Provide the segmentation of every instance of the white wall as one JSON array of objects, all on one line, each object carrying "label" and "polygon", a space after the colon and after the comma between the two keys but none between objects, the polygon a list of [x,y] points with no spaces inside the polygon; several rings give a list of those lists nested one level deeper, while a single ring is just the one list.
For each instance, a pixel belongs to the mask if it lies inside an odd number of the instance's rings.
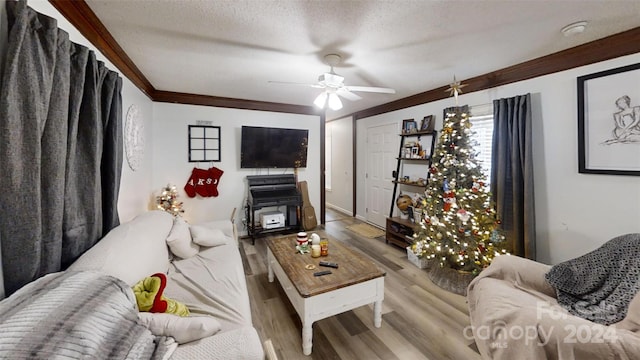
[{"label": "white wall", "polygon": [[[131,104],[137,104],[144,120],[145,136],[145,155],[140,169],[134,172],[129,167],[125,158],[124,159],[118,207],[121,222],[126,222],[147,209],[151,192],[151,166],[153,158],[152,153],[153,140],[151,131],[152,113],[152,103],[150,99],[121,74],[123,81],[122,98],[123,104],[123,127],[127,110]],[[84,45],[95,51],[98,59],[104,62],[109,69],[120,72],[117,68],[111,63],[85,38],[47,1],[39,0],[29,0],[28,5],[37,11],[57,19],[58,27],[68,32],[71,41]],[[0,0],[2,7],[4,12],[4,1]]]},{"label": "white wall", "polygon": [[352,117],[347,117],[327,123],[327,132],[332,131],[331,152],[332,157],[331,162],[332,167],[331,172],[332,177],[331,182],[332,186],[331,190],[326,191],[326,206],[351,215],[353,212],[353,152],[352,148],[353,144],[353,134]]},{"label": "white wall", "polygon": [[[640,62],[640,53],[611,60],[533,79],[460,96],[459,104],[477,105],[490,103],[496,99],[531,93],[533,101],[533,112],[534,172],[537,243],[537,257],[540,262],[554,264],[578,256],[594,249],[613,237],[630,232],[640,232],[640,178],[633,176],[578,174],[577,93],[576,77]],[[421,119],[424,115],[436,114],[436,129],[442,129],[442,109],[455,104],[453,98],[435,102],[359,120],[357,124],[357,174],[364,174],[365,158],[364,150],[365,145],[366,127],[388,123],[398,123],[407,118]],[[357,212],[360,217],[364,216],[365,193],[363,176],[357,176]]]},{"label": "white wall", "polygon": [[[193,223],[211,220],[228,219],[233,208],[237,208],[236,222],[241,233],[247,233],[241,226],[248,189],[245,177],[249,175],[259,175],[292,173],[292,169],[240,169],[241,125],[256,126],[308,129],[309,135],[307,167],[298,170],[298,180],[308,182],[310,200],[316,211],[316,216],[319,220],[320,200],[320,121],[318,116],[289,114],[270,112],[160,103],[154,103],[153,137],[154,141],[153,189],[157,192],[168,183],[176,185],[185,210],[184,218]],[[188,125],[195,125],[198,120],[212,122],[212,126],[221,126],[221,162],[195,163],[188,163]],[[205,198],[198,196],[190,199],[185,193],[184,188],[195,166],[202,168],[216,167],[224,171],[218,186],[219,196]]]}]

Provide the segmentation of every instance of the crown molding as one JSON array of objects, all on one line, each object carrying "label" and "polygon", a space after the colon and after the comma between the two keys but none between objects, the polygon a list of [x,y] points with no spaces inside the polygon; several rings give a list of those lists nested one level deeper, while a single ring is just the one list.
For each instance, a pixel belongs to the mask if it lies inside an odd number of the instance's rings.
[{"label": "crown molding", "polygon": [[320,115],[320,111],[316,108],[311,106],[298,105],[279,103],[256,101],[242,99],[221,97],[157,90],[152,93],[152,101],[161,102],[196,105],[253,110],[312,115]]},{"label": "crown molding", "polygon": [[[319,115],[318,110],[310,106],[265,102],[156,90],[120,46],[84,0],[49,0],[50,3],[130,80],[153,101],[278,112]],[[465,80],[465,93],[474,92],[529,79],[640,52],[640,26],[633,29],[542,57]],[[447,98],[446,86],[427,91],[340,117],[352,116],[355,120]]]},{"label": "crown molding", "polygon": [[48,0],[52,5],[85,37],[138,88],[153,101],[232,108],[254,110],[314,115],[321,115],[313,106],[307,106],[246,100],[157,90],[137,67],[117,42],[84,0]]},{"label": "crown molding", "polygon": [[151,94],[155,91],[152,85],[124,51],[99,19],[84,0],[80,1],[58,0],[48,0],[54,7],[111,62],[138,88],[149,97],[152,98]]},{"label": "crown molding", "polygon": [[[464,93],[474,92],[567,70],[574,68],[640,52],[640,26],[633,29],[548,55],[465,80]],[[449,97],[447,93],[448,86],[444,86],[351,114],[356,120],[393,111],[439,100]]]}]

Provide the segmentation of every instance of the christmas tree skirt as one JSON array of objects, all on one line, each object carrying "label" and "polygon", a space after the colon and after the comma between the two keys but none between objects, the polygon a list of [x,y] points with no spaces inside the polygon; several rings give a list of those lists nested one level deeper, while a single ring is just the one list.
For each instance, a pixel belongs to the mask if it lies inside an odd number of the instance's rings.
[{"label": "christmas tree skirt", "polygon": [[470,273],[459,271],[451,268],[435,265],[430,268],[428,275],[432,282],[442,288],[453,293],[466,296],[468,285],[475,276]]}]

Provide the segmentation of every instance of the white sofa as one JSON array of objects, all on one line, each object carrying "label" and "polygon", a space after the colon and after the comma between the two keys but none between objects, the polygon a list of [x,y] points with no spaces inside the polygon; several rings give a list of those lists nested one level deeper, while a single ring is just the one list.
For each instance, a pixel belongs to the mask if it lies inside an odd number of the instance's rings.
[{"label": "white sofa", "polygon": [[219,321],[221,330],[212,336],[179,345],[172,355],[171,359],[264,359],[264,353],[260,339],[252,323],[249,296],[234,225],[229,221],[216,221],[199,225],[221,230],[228,240],[226,244],[210,247],[201,247],[195,246],[197,254],[186,259],[175,258],[168,249],[167,238],[172,232],[174,221],[171,215],[162,211],[152,211],[139,215],[134,219],[115,228],[70,266],[69,271],[95,270],[116,277],[132,286],[142,279],[156,273],[167,273],[167,286],[164,293],[166,297],[182,302],[190,309],[191,316],[206,315],[211,316]]},{"label": "white sofa", "polygon": [[471,325],[464,330],[466,337],[473,337],[481,354],[484,359],[524,360],[551,359],[640,359],[640,295],[636,295],[630,304],[625,319],[608,327],[571,314],[558,303],[555,289],[545,279],[545,275],[550,271],[551,266],[516,256],[499,256],[494,259],[491,265],[470,283],[467,294]]}]

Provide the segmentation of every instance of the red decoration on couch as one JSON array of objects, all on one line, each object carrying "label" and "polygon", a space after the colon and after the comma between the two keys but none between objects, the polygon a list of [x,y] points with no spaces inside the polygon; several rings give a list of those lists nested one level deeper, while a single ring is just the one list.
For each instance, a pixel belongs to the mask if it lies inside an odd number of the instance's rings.
[{"label": "red decoration on couch", "polygon": [[167,283],[166,275],[162,273],[157,273],[150,276],[154,277],[158,277],[161,282],[160,287],[154,299],[152,308],[148,311],[154,313],[163,313],[167,311],[168,305],[167,301],[162,298],[163,293]]}]

